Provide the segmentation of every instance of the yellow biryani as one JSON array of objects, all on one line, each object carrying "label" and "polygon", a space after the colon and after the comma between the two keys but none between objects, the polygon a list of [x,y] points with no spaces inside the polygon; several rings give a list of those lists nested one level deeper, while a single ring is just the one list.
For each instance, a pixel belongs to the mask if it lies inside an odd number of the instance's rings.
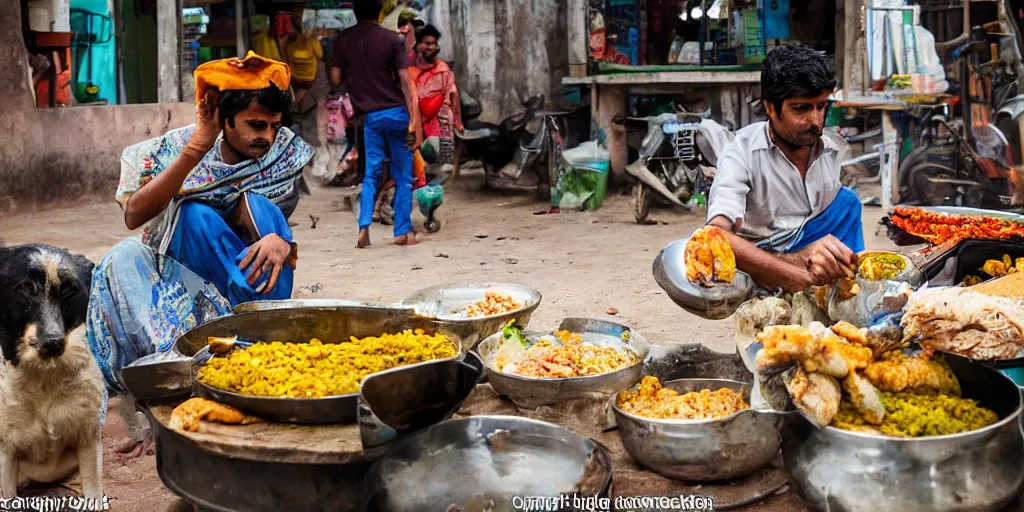
[{"label": "yellow biryani", "polygon": [[407,330],[400,333],[358,339],[353,337],[349,343],[325,343],[313,338],[309,343],[257,343],[249,347],[235,350],[225,357],[214,357],[198,371],[200,381],[210,386],[250,396],[304,398],[315,398],[356,393],[363,378],[370,374],[405,365],[452,357],[458,353],[455,343],[447,337],[439,334],[429,335],[420,330]]},{"label": "yellow biryani", "polygon": [[503,372],[527,377],[544,378],[559,378],[582,377],[608,373],[631,366],[639,360],[638,356],[627,348],[623,348],[595,345],[583,342],[582,335],[566,331],[557,331],[554,336],[563,344],[560,346],[543,338],[524,350],[524,356],[513,362],[501,356],[496,359],[497,367]]},{"label": "yellow biryani", "polygon": [[494,292],[487,291],[484,299],[468,306],[464,310],[467,317],[471,318],[496,315],[502,314],[514,311],[522,307],[524,304],[517,302],[510,296]]},{"label": "yellow biryani", "polygon": [[714,391],[707,389],[682,394],[672,389],[664,388],[656,377],[645,376],[638,388],[620,392],[617,398],[617,406],[625,412],[638,416],[655,419],[674,419],[705,420],[725,417],[750,407],[739,393],[724,387]]}]

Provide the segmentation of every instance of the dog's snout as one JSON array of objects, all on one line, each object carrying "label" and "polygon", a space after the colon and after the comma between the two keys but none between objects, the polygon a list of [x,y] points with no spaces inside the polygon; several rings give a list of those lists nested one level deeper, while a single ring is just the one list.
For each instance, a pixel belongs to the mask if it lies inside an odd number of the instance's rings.
[{"label": "dog's snout", "polygon": [[38,338],[37,345],[39,353],[44,356],[49,357],[56,357],[61,355],[65,348],[65,336],[58,334],[54,335],[49,335]]}]

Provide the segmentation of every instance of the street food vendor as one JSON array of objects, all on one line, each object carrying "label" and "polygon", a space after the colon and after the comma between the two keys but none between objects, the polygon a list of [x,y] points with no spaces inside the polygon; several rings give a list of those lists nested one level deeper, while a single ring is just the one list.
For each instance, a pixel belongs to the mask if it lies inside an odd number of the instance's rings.
[{"label": "street food vendor", "polygon": [[177,336],[209,320],[230,313],[232,306],[246,301],[287,299],[291,296],[298,249],[279,203],[285,199],[314,153],[311,147],[282,124],[282,117],[291,107],[289,66],[250,53],[245,59],[225,59],[205,63],[195,69],[197,123],[127,147],[122,154],[120,182],[115,196],[124,211],[125,225],[132,230],[145,226],[141,237],[127,238],[108,253],[94,272],[87,322],[88,341],[110,392],[117,395],[126,391],[120,373],[122,368],[143,357],[169,353]]},{"label": "street food vendor", "polygon": [[776,48],[766,57],[761,74],[762,99],[769,121],[752,124],[740,130],[718,160],[718,172],[711,189],[707,214],[708,224],[727,231],[738,269],[747,273],[763,288],[799,291],[814,285],[825,285],[847,276],[856,263],[856,253],[864,249],[860,201],[853,191],[841,185],[839,169],[835,161],[838,149],[822,132],[829,98],[837,83],[828,58],[803,45],[787,44]]}]

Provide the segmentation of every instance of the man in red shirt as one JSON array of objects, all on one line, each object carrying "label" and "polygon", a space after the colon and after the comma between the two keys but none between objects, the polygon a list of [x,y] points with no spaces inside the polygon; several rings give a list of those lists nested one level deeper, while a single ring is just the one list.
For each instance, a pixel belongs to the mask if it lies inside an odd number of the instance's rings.
[{"label": "man in red shirt", "polygon": [[394,32],[379,26],[380,0],[356,0],[354,10],[358,21],[357,25],[342,32],[334,41],[331,75],[332,84],[344,85],[358,113],[365,114],[364,136],[366,167],[360,201],[358,248],[370,246],[369,232],[382,165],[386,155],[390,157],[390,170],[396,185],[395,202],[394,241],[395,245],[413,245],[417,243],[411,220],[413,172],[411,148],[422,145],[420,131],[416,129],[417,107],[408,70],[409,64],[404,45]]}]

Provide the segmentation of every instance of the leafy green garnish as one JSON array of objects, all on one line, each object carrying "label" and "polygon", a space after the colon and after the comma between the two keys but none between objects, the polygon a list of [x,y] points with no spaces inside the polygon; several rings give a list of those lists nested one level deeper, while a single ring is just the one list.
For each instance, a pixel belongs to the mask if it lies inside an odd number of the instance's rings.
[{"label": "leafy green garnish", "polygon": [[526,338],[523,334],[523,327],[517,324],[515,320],[512,320],[507,323],[503,329],[503,337],[504,341],[517,342],[525,349],[528,345]]}]

